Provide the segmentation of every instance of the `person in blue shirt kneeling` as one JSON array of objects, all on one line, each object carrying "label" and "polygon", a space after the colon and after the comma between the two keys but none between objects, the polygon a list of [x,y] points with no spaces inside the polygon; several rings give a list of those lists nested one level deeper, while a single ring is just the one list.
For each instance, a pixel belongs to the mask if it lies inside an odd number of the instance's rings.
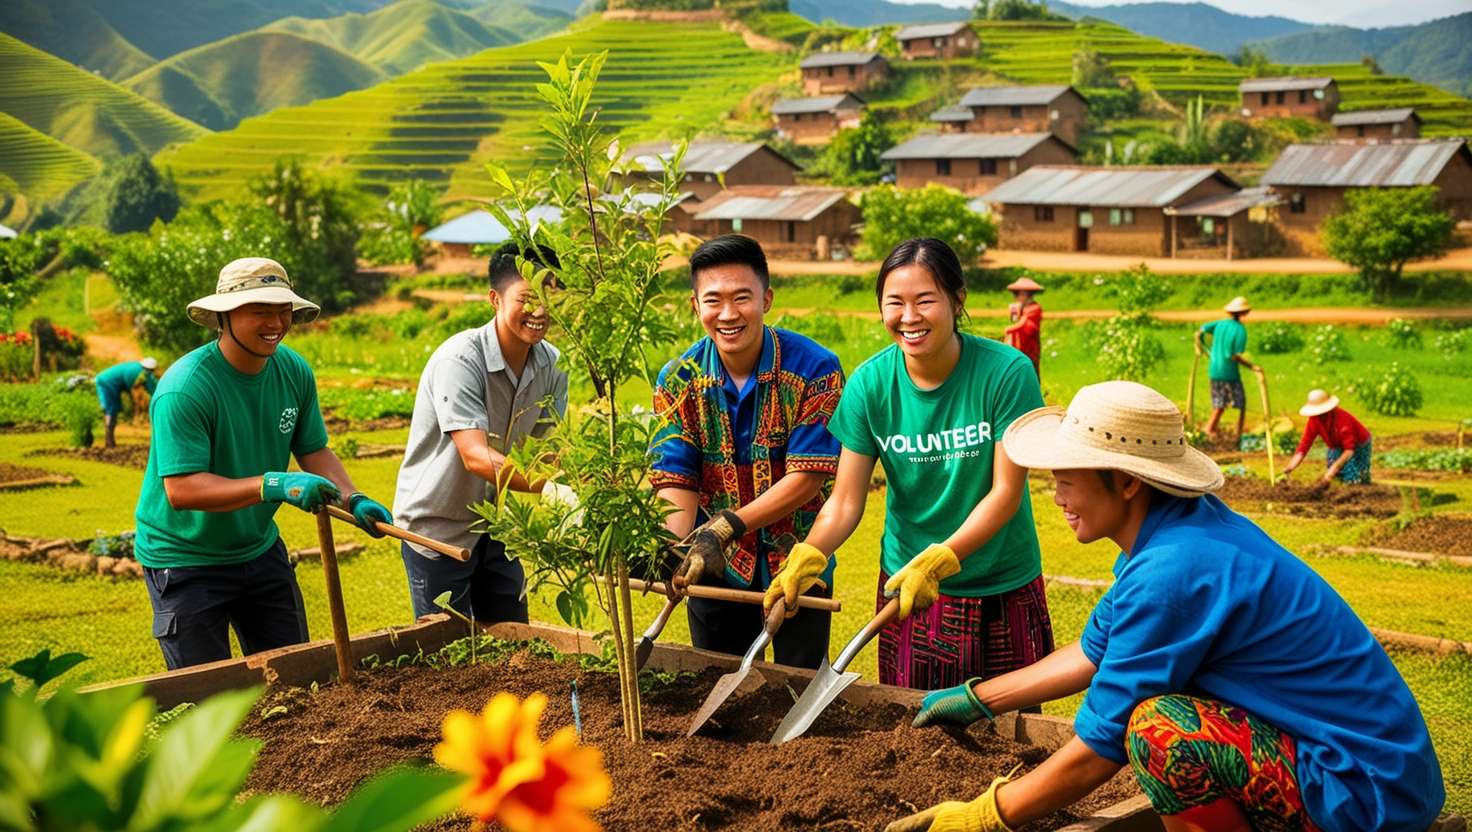
[{"label": "person in blue shirt kneeling", "polygon": [[[1224,481],[1215,462],[1186,443],[1181,412],[1170,400],[1144,385],[1117,380],[1082,388],[1067,408],[1041,408],[1016,419],[1003,438],[1006,453],[1021,466],[1054,472],[1055,501],[1080,543],[1108,538],[1120,547],[1113,584],[1094,609],[1080,640],[1017,672],[933,692],[925,698],[914,724],[969,722],[1087,691],[1075,720],[1076,736],[1039,766],[1014,780],[999,778],[977,799],[933,806],[932,832],[993,832],[1032,821],[1082,798],[1128,765],[1168,830],[1408,830],[1425,831],[1446,800],[1441,770],[1419,707],[1389,657],[1345,601],[1315,571],[1212,494]],[[924,828],[919,814],[892,828]]]}]

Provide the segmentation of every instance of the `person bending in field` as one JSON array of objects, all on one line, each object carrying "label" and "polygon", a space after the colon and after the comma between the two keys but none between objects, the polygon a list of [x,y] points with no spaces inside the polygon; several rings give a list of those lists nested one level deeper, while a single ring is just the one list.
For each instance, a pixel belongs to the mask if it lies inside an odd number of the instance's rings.
[{"label": "person bending in field", "polygon": [[[840,363],[832,352],[803,335],[764,325],[773,300],[766,258],[758,242],[734,233],[705,242],[690,256],[691,306],[707,334],[660,372],[654,395],[654,410],[668,421],[653,443],[652,484],[676,509],[666,520],[669,531],[691,545],[668,584],[677,597],[692,583],[704,583],[763,591],[784,562],[779,537],[806,535],[829,489],[837,465],[838,443],[826,429],[845,382]],[[740,656],[763,629],[763,617],[756,606],[691,597],[686,608],[693,645],[701,648]],[[812,609],[795,610],[795,596],[774,642],[774,659],[784,665],[817,668],[827,655],[831,613]],[[832,564],[817,573],[809,594],[832,597]]]},{"label": "person bending in field", "polygon": [[[152,442],[136,513],[135,554],[142,566],[154,614],[152,629],[170,669],[231,658],[228,630],[233,627],[245,654],[307,641],[304,606],[293,569],[273,517],[282,502],[313,513],[330,503],[344,505],[374,537],[372,521],[389,521],[387,508],[358,491],[328,442],[313,373],[304,359],[282,343],[294,324],[315,320],[320,308],[298,296],[281,264],[267,258],[243,258],[223,267],[214,294],[190,303],[187,314],[194,322],[219,331],[219,338],[184,355],[159,382],[151,404]],[[302,471],[285,472],[293,456]]]},{"label": "person bending in field", "polygon": [[[1082,388],[1067,408],[1041,408],[1015,421],[1002,442],[1016,464],[1054,472],[1055,502],[1080,543],[1108,539],[1119,547],[1114,583],[1096,605],[1079,639],[1027,669],[927,695],[914,724],[962,723],[1087,691],[1074,721],[1076,736],[1044,762],[1018,779],[999,778],[972,802],[940,803],[931,832],[995,832],[1027,823],[1076,802],[1128,765],[1168,830],[1425,831],[1445,800],[1442,772],[1417,703],[1390,658],[1355,613],[1318,573],[1213,495],[1224,480],[1215,462],[1186,443],[1182,414],[1166,397],[1143,385],[1115,380]],[[900,829],[922,828],[913,816]]]},{"label": "person bending in field", "polygon": [[133,389],[141,385],[151,397],[155,392],[158,381],[156,373],[159,364],[153,357],[146,357],[139,361],[132,361],[116,364],[97,374],[94,384],[104,416],[105,448],[114,448],[117,419],[122,409],[122,398],[125,391],[131,398]]},{"label": "person bending in field", "polygon": [[451,336],[435,350],[421,373],[404,460],[398,474],[394,510],[398,525],[411,532],[472,550],[469,560],[464,563],[404,541],[401,548],[414,615],[420,618],[440,611],[434,599],[448,590],[453,609],[481,623],[528,622],[524,572],[519,561],[507,557],[503,543],[470,529],[481,519],[469,507],[489,499],[503,486],[523,492],[563,495],[571,490],[559,484],[528,480],[509,465],[506,454],[528,436],[542,436],[566,413],[568,377],[557,365],[558,351],[544,340],[550,319],[520,269],[519,260],[554,270],[559,264],[549,248],[522,250],[510,243],[495,252],[488,264],[488,297],[495,316],[486,324]]},{"label": "person bending in field", "polygon": [[1231,317],[1204,324],[1193,336],[1195,350],[1198,355],[1205,353],[1202,336],[1211,335],[1208,372],[1212,412],[1205,431],[1210,438],[1217,438],[1220,420],[1228,406],[1238,409],[1237,429],[1235,441],[1240,442],[1245,423],[1245,390],[1239,373],[1242,366],[1255,373],[1258,368],[1244,356],[1248,338],[1246,329],[1241,320],[1252,310],[1245,298],[1239,296],[1233,299],[1224,309]]},{"label": "person bending in field", "polygon": [[1014,302],[1008,306],[1010,325],[1004,330],[1005,342],[1028,357],[1040,379],[1042,308],[1035,298],[1045,289],[1030,277],[1024,276],[1005,287],[1013,294]]},{"label": "person bending in field", "polygon": [[1309,418],[1299,445],[1283,471],[1285,477],[1298,468],[1318,437],[1322,436],[1328,448],[1328,468],[1320,477],[1321,482],[1328,483],[1337,478],[1345,484],[1369,484],[1371,479],[1372,436],[1360,421],[1340,406],[1340,400],[1320,388],[1309,391],[1305,405],[1300,408],[1300,414]]}]

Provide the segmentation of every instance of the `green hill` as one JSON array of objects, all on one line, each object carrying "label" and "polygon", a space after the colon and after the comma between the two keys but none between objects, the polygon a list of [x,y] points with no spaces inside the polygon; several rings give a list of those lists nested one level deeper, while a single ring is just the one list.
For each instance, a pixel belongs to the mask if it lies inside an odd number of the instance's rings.
[{"label": "green hill", "polygon": [[562,27],[567,19],[553,18],[538,31],[509,30],[501,27],[487,26],[468,14],[448,8],[433,0],[401,0],[369,14],[351,14],[320,20],[292,17],[269,24],[267,30],[293,33],[334,47],[384,71],[390,76],[400,75],[431,62],[462,57],[489,48],[528,39]]},{"label": "green hill", "polygon": [[1472,11],[1416,25],[1365,30],[1342,27],[1330,27],[1264,40],[1254,45],[1261,48],[1275,61],[1292,64],[1357,62],[1364,56],[1373,56],[1385,71],[1404,75],[1458,94],[1472,94]]},{"label": "green hill", "polygon": [[1247,42],[1303,32],[1314,28],[1313,24],[1278,16],[1260,16],[1235,14],[1204,2],[1134,2],[1102,6],[1078,5],[1058,0],[1049,0],[1048,9],[1078,19],[1093,17],[1120,25],[1138,33],[1171,42],[1191,45],[1221,54],[1234,54]]},{"label": "green hill", "polygon": [[[124,37],[146,53],[162,59],[196,47],[259,28],[279,19],[293,15],[311,18],[327,18],[350,12],[372,11],[386,4],[389,0],[81,0],[96,10]],[[18,0],[22,2],[50,2],[50,0]]]},{"label": "green hill", "polygon": [[1290,65],[1287,69],[1291,74],[1332,76],[1341,92],[1340,111],[1413,107],[1423,120],[1422,136],[1472,136],[1472,100],[1402,76],[1375,75],[1364,65],[1357,62],[1345,64]]},{"label": "green hill", "polygon": [[127,40],[86,0],[7,0],[0,4],[0,30],[26,43],[113,80],[121,80],[145,69],[155,61]]},{"label": "green hill", "polygon": [[175,55],[124,82],[124,86],[212,130],[229,129],[243,119],[282,107],[294,106],[368,87],[385,79],[382,71],[332,46],[287,32],[257,31],[236,36]]},{"label": "green hill", "polygon": [[533,86],[546,78],[536,61],[554,61],[567,49],[577,56],[604,49],[610,52],[598,88],[599,121],[634,138],[676,137],[714,126],[755,87],[775,79],[790,63],[790,59],[746,48],[741,38],[712,23],[684,24],[592,19],[568,32],[528,43],[486,50],[468,58],[437,63],[375,87],[246,120],[233,130],[212,134],[160,154],[155,161],[172,168],[182,188],[208,198],[239,188],[251,175],[267,169],[278,156],[295,156],[375,190],[412,177],[446,183],[453,195],[485,195],[491,190],[483,162],[494,159],[523,170],[535,162],[545,143],[537,124],[544,108]]},{"label": "green hill", "polygon": [[101,166],[95,158],[38,131],[8,114],[0,112],[0,178],[8,178],[31,200],[43,199],[64,193],[78,183],[98,173]]},{"label": "green hill", "polygon": [[6,80],[0,87],[0,112],[7,113],[38,131],[72,147],[100,157],[138,151],[152,153],[172,143],[190,140],[205,133],[201,127],[176,115],[129,90],[25,44],[8,35],[0,34],[0,77]]}]

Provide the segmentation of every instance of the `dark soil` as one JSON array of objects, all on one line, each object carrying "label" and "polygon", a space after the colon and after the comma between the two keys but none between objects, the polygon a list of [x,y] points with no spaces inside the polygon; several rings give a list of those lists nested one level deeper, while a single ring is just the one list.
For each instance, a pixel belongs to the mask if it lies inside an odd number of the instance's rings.
[{"label": "dark soil", "polygon": [[1436,448],[1455,447],[1457,434],[1454,430],[1445,432],[1428,432],[1401,434],[1383,437],[1378,435],[1374,437],[1374,444],[1377,451],[1401,448],[1410,448],[1427,447]]},{"label": "dark soil", "polygon": [[99,446],[84,448],[56,448],[34,451],[31,455],[45,455],[76,458],[97,462],[101,462],[141,470],[146,469],[149,455],[149,445],[125,444],[110,449]]},{"label": "dark soil", "polygon": [[0,483],[7,483],[24,481],[53,476],[55,472],[48,471],[41,469],[21,466],[0,462]]},{"label": "dark soil", "polygon": [[1301,481],[1281,481],[1275,486],[1262,479],[1251,477],[1228,477],[1218,496],[1235,509],[1253,508],[1268,512],[1310,517],[1339,519],[1357,517],[1390,518],[1402,510],[1402,498],[1397,488],[1381,485],[1344,485],[1337,482],[1324,486],[1300,473]]},{"label": "dark soil", "polygon": [[1367,544],[1387,548],[1454,556],[1472,556],[1472,517],[1440,515],[1433,515],[1416,520],[1404,530],[1398,532],[1388,526],[1370,535]]},{"label": "dark soil", "polygon": [[[880,830],[889,822],[942,800],[971,799],[1020,762],[1026,770],[1046,758],[1046,752],[1003,739],[981,726],[967,731],[908,727],[912,713],[899,705],[860,707],[835,702],[803,737],[776,748],[767,743],[794,696],[773,682],[744,698],[727,702],[697,737],[684,737],[691,716],[720,675],[718,670],[683,677],[644,696],[645,743],[634,747],[623,740],[614,673],[580,672],[575,665],[538,658],[522,651],[501,664],[436,670],[418,667],[362,673],[353,685],[329,685],[314,695],[294,688],[269,694],[242,731],[266,741],[247,787],[259,791],[289,791],[325,805],[341,801],[357,783],[392,763],[430,759],[444,713],[455,707],[478,712],[493,694],[506,689],[522,697],[541,690],[551,699],[542,723],[543,736],[573,721],[568,694],[572,678],[578,679],[585,742],[601,747],[614,785],[612,802],[595,816],[609,832],[686,829],[759,830],[808,829]],[[1052,829],[1139,793],[1127,771],[1073,808],[1025,828]],[[432,828],[466,829],[469,821],[455,817]],[[257,715],[284,704],[286,712],[264,721]]]},{"label": "dark soil", "polygon": [[325,417],[325,423],[330,436],[347,431],[369,432],[374,431],[398,429],[409,427],[411,423],[411,417],[395,416],[366,420],[351,420],[328,413]]}]

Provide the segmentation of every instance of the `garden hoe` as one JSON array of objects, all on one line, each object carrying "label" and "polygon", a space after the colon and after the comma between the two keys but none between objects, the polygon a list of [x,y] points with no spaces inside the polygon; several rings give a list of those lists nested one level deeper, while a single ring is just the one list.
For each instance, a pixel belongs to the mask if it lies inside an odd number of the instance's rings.
[{"label": "garden hoe", "polygon": [[1188,384],[1187,397],[1186,426],[1194,430],[1196,426],[1195,417],[1195,397],[1196,381],[1201,355],[1200,350],[1194,350],[1193,359]]},{"label": "garden hoe", "polygon": [[847,667],[864,646],[897,616],[899,609],[899,598],[894,598],[845,646],[831,666],[825,659],[814,678],[797,702],[784,718],[771,739],[771,744],[778,745],[802,735],[811,725],[820,713],[850,685],[861,676],[857,672],[845,672]]},{"label": "garden hoe", "polygon": [[773,606],[762,631],[748,648],[737,671],[722,675],[694,717],[686,735],[693,735],[731,695],[739,690],[742,696],[748,695],[766,683],[759,670],[755,676],[751,675],[753,661],[769,644],[785,618],[786,607],[785,600],[779,598]]}]

